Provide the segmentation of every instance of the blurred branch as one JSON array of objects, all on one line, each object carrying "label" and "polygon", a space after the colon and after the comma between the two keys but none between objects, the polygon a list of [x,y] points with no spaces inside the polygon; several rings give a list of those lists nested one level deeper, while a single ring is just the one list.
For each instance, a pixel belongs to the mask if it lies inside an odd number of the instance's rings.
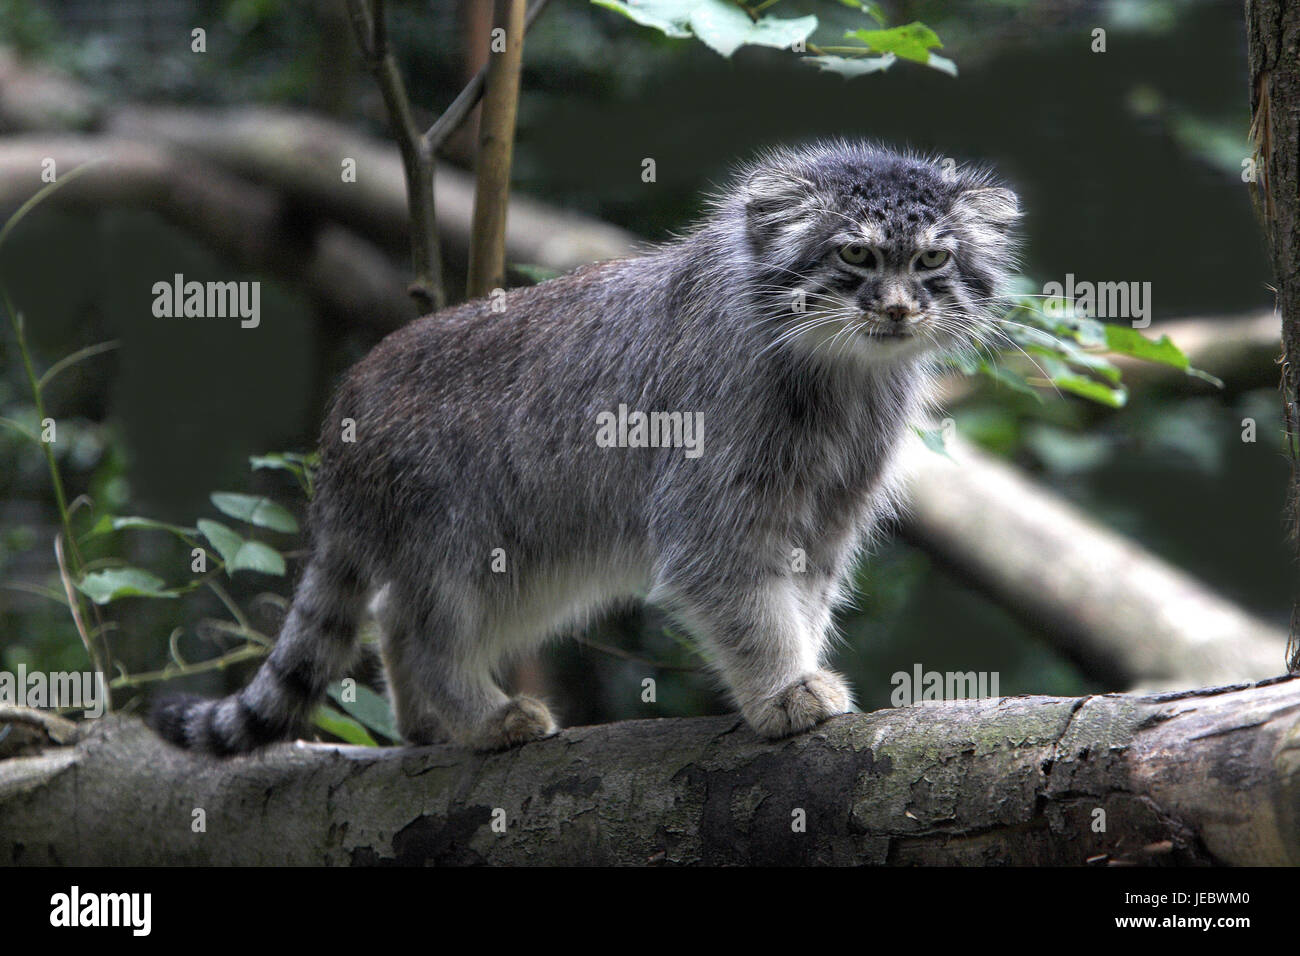
[{"label": "blurred branch", "polygon": [[0,207],[9,207],[30,194],[32,174],[46,157],[54,159],[59,169],[69,169],[99,157],[104,163],[48,200],[55,206],[96,207],[122,205],[146,207],[203,241],[241,267],[262,270],[302,286],[321,310],[367,322],[383,333],[399,326],[409,318],[409,302],[402,293],[403,277],[379,248],[329,221],[315,223],[296,212],[297,204],[276,190],[237,177],[193,154],[182,154],[142,142],[109,136],[33,135],[0,139]]},{"label": "blurred branch", "polygon": [[0,133],[10,134],[23,131],[62,129],[90,129],[102,114],[102,100],[91,90],[70,77],[46,66],[21,59],[7,48],[0,48]]},{"label": "blurred branch", "polygon": [[410,241],[414,279],[407,288],[422,314],[440,309],[446,302],[435,213],[433,153],[426,147],[413,118],[404,82],[387,42],[386,19],[383,0],[347,0],[357,41],[383,96],[404,169],[410,218]]},{"label": "blurred branch", "polygon": [[1062,653],[1113,686],[1165,689],[1271,677],[1284,673],[1285,633],[1252,616],[1124,536],[1103,527],[1056,494],[1016,469],[960,440],[949,441],[950,459],[920,447],[910,447],[910,516],[903,534],[1034,628]]},{"label": "blurred branch", "polygon": [[[233,174],[278,191],[289,205],[331,219],[391,250],[406,248],[409,217],[401,162],[390,144],[364,135],[347,126],[304,113],[258,108],[217,110],[122,107],[104,120],[108,129],[117,136],[171,147],[186,155],[195,155]],[[507,260],[566,271],[594,260],[624,256],[633,250],[637,239],[621,229],[525,196],[510,197],[506,232]],[[473,177],[450,166],[438,167],[434,199],[438,226],[449,262],[465,265],[471,240],[474,196]],[[351,157],[366,174],[353,183],[341,183],[339,173],[341,159]]]},{"label": "blurred branch", "polygon": [[576,641],[582,645],[596,651],[626,662],[635,663],[657,670],[662,671],[690,673],[703,673],[704,667],[695,665],[675,664],[654,660],[590,638],[579,636]]}]

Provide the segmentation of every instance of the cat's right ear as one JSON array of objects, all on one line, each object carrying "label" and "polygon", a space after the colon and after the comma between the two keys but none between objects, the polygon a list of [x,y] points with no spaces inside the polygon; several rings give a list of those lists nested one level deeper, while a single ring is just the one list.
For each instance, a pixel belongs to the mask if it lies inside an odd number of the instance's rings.
[{"label": "cat's right ear", "polygon": [[767,168],[755,171],[747,180],[745,186],[745,208],[748,233],[758,248],[763,248],[785,226],[803,217],[807,211],[807,202],[813,192],[813,185],[806,180],[778,168]]},{"label": "cat's right ear", "polygon": [[794,212],[811,191],[812,184],[801,178],[779,169],[761,169],[754,172],[747,181],[745,189],[747,213],[752,217],[766,218],[783,211]]}]

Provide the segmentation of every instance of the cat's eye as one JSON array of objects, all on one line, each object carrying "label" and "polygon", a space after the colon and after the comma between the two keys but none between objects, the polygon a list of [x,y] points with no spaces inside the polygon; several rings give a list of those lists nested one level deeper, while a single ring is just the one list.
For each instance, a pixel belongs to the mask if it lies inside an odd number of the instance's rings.
[{"label": "cat's eye", "polygon": [[949,258],[949,254],[946,250],[936,249],[933,249],[922,252],[915,261],[918,266],[923,269],[930,270],[936,269],[945,264]]},{"label": "cat's eye", "polygon": [[875,267],[876,262],[875,252],[869,247],[860,243],[850,243],[841,247],[839,251],[840,258],[850,265],[869,268]]}]

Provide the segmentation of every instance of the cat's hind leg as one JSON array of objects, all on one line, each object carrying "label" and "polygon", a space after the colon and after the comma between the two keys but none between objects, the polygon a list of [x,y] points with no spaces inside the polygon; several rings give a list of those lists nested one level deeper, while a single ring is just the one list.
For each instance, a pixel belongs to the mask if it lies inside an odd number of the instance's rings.
[{"label": "cat's hind leg", "polygon": [[400,732],[411,743],[431,743],[450,738],[454,743],[484,751],[501,750],[552,735],[559,729],[545,703],[526,696],[509,697],[499,686],[495,677],[502,650],[485,630],[484,616],[472,601],[432,592],[416,593],[411,588],[394,588],[386,597],[380,614],[384,636],[384,658]]}]

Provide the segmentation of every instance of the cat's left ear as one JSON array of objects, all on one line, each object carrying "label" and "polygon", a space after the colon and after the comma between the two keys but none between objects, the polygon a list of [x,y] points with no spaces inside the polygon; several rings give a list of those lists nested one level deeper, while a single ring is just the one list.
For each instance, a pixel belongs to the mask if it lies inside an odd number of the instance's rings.
[{"label": "cat's left ear", "polygon": [[961,192],[956,202],[971,215],[995,226],[1008,227],[1020,218],[1021,214],[1018,197],[1009,189],[1002,187],[978,187]]}]

